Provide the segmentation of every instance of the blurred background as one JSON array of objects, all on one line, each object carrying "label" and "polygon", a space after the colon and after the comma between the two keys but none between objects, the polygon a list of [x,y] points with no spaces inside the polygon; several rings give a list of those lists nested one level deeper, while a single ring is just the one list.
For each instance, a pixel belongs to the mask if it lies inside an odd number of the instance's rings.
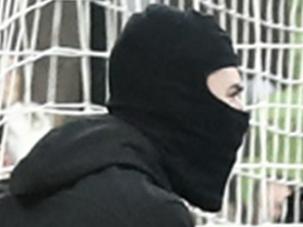
[{"label": "blurred background", "polygon": [[249,132],[239,151],[238,160],[226,188],[224,203],[222,211],[213,215],[188,205],[197,221],[197,225],[220,226],[264,225],[269,226],[303,226],[303,0],[297,0],[0,0],[0,163],[0,193],[6,189],[10,174],[14,167],[49,130],[75,118],[91,115],[105,114],[106,110],[102,105],[109,96],[107,67],[109,53],[117,37],[130,16],[135,12],[142,11],[148,4],[155,3],[168,4],[184,10],[191,8],[214,15],[220,25],[229,32],[241,61],[240,71],[245,85],[245,92],[242,98],[251,115]]}]

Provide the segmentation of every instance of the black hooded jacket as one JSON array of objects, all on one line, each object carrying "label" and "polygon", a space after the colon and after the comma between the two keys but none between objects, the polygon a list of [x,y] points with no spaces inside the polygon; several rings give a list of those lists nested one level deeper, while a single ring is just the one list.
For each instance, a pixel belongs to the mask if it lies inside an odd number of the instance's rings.
[{"label": "black hooded jacket", "polygon": [[182,197],[205,210],[216,211],[220,209],[225,184],[236,157],[236,153],[248,124],[248,114],[232,108],[217,99],[207,88],[206,81],[208,74],[223,67],[237,66],[237,57],[234,52],[229,38],[210,16],[200,14],[192,10],[184,12],[162,5],[152,5],[143,12],[132,16],[113,49],[110,59],[110,82],[111,96],[107,105],[111,113],[95,119],[85,119],[71,123],[54,130],[38,143],[31,152],[17,167],[13,173],[10,186],[10,194],[0,201],[0,219],[1,227],[8,227],[93,226],[111,227],[115,226],[148,227],[164,226],[185,227],[193,226],[191,216],[179,198]]},{"label": "black hooded jacket", "polygon": [[55,129],[37,144],[28,157],[20,163],[13,173],[10,186],[11,195],[0,200],[0,227],[114,227],[127,226],[131,227],[142,226],[152,227],[165,226],[175,226],[183,227],[192,226],[192,220],[188,212],[177,196],[170,192],[170,186],[162,169],[159,165],[159,158],[154,148],[146,138],[134,128],[126,123],[110,115],[106,115],[95,119],[85,119],[70,123],[61,128]]}]

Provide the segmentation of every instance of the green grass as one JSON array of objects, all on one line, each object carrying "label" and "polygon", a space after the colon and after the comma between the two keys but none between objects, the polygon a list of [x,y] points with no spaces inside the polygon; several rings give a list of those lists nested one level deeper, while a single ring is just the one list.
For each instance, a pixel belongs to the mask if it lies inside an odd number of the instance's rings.
[{"label": "green grass", "polygon": [[[268,126],[268,129],[261,127],[256,127],[256,139],[255,143],[256,149],[261,150],[261,144],[260,137],[263,136],[264,130],[267,137],[265,143],[266,147],[266,157],[268,162],[279,163],[303,163],[303,156],[299,154],[302,143],[302,137],[294,136],[290,136],[289,132],[303,132],[303,119],[300,124],[300,119],[303,118],[303,108],[302,110],[303,100],[298,99],[302,96],[303,88],[298,86],[296,87],[290,88],[273,93],[269,100],[269,104],[280,104],[285,106],[276,107],[275,106],[260,110],[256,110],[255,117],[256,122],[260,122],[262,117],[267,113],[267,117],[265,120]],[[255,152],[258,154],[255,158],[254,162],[259,162],[261,159],[261,152]],[[296,105],[292,108],[289,108],[289,104]],[[276,129],[277,129],[283,133],[278,133]],[[290,98],[288,94],[292,94]],[[246,161],[250,161],[248,158]]]},{"label": "green grass", "polygon": [[[273,104],[281,104],[287,105],[289,104],[301,106],[301,108],[289,108],[285,107],[260,109],[255,111],[253,115],[255,121],[260,122],[262,117],[267,116],[265,120],[269,126],[273,126],[282,130],[287,130],[293,132],[298,130],[303,134],[303,119],[300,126],[297,119],[303,118],[303,100],[300,100],[300,95],[302,98],[303,88],[302,82],[300,85],[288,86],[273,93],[269,98],[268,103]],[[255,151],[255,155],[252,160],[247,157],[243,161],[247,163],[261,163],[261,144],[260,137],[265,132],[266,137],[265,145],[267,162],[278,163],[293,164],[291,163],[303,164],[303,154],[298,152],[301,150],[299,148],[303,146],[303,137],[292,137],[287,134],[280,134],[265,128],[255,127],[251,129],[251,133],[255,130],[256,139],[254,141]],[[294,65],[289,65],[291,73],[293,73],[292,78],[293,80],[303,79],[303,50],[299,48],[290,50],[288,56],[290,61],[293,56]],[[252,195],[251,187],[256,181],[249,177],[241,177],[241,195],[245,204],[247,204]],[[282,176],[286,173],[288,180],[292,180],[297,179],[299,173],[299,180],[303,183],[303,171],[293,170],[277,169],[274,175]],[[303,43],[303,34],[298,32],[291,36],[291,43]],[[300,24],[303,19],[303,15],[302,13],[296,17],[296,27]],[[265,173],[268,177],[273,174],[272,169],[267,169]],[[251,173],[261,174],[262,169],[255,169]],[[289,10],[293,3],[293,0],[289,0],[288,3]],[[299,1],[300,7],[298,8],[303,9],[303,1]],[[298,158],[300,159],[298,163]]]},{"label": "green grass", "polygon": [[[260,138],[265,129],[265,132],[267,137],[265,142],[266,156],[266,161],[271,163],[298,164],[303,164],[302,149],[303,144],[302,137],[292,137],[288,134],[280,134],[265,128],[256,127],[250,131],[256,130],[256,139],[254,142],[256,153],[252,160],[247,157],[243,162],[252,163],[261,163],[261,143]],[[296,86],[296,87],[284,89],[273,93],[269,99],[268,102],[272,104],[276,103],[283,104],[289,104],[298,105],[298,108],[289,108],[285,107],[275,108],[270,108],[259,110],[255,110],[254,118],[259,123],[266,110],[267,112],[267,117],[265,120],[269,126],[274,126],[282,131],[285,130],[293,132],[297,130],[303,133],[303,120],[301,120],[301,125],[299,125],[299,118],[303,118],[303,108],[302,110],[303,100],[300,100],[300,93],[302,98],[303,87]],[[294,180],[299,176],[300,181],[303,182],[303,170],[299,171],[295,169],[286,170],[281,168],[276,170],[274,173],[272,169],[267,169],[265,174],[270,177],[273,173],[276,176],[282,176],[286,175],[288,180]],[[248,177],[242,177],[242,197],[244,202],[248,202],[249,194],[250,182],[252,182]],[[261,174],[262,169],[256,169],[252,172],[256,174]],[[289,98],[289,93],[293,94],[291,98]]]}]

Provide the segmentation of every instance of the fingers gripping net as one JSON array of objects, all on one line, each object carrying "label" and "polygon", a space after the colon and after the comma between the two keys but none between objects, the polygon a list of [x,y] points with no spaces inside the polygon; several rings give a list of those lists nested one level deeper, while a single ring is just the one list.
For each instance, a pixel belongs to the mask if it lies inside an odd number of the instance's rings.
[{"label": "fingers gripping net", "polygon": [[[106,67],[96,69],[93,62],[108,58],[109,52],[127,20],[132,13],[143,9],[150,3],[164,3],[184,9],[190,7],[213,14],[221,25],[230,33],[241,59],[240,69],[246,89],[243,99],[251,113],[251,128],[239,152],[238,161],[234,169],[227,187],[222,211],[218,214],[210,214],[191,207],[192,212],[197,215],[197,225],[206,223],[210,226],[239,226],[256,224],[270,226],[297,226],[302,222],[303,152],[303,75],[302,71],[303,47],[303,1],[299,0],[142,0],[18,0],[0,0],[0,94],[2,135],[0,155],[1,177],[6,177],[17,161],[27,153],[36,141],[50,129],[66,121],[66,116],[79,116],[104,113],[104,109],[96,103],[94,96],[99,90],[103,90],[106,97],[108,93],[105,86],[100,86],[99,75],[106,75]],[[95,30],[101,27],[105,30],[101,32]]]}]

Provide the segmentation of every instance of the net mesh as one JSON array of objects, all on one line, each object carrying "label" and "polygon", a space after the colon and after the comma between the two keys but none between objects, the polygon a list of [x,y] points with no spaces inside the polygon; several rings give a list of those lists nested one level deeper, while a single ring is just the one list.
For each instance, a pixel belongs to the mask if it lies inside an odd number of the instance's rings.
[{"label": "net mesh", "polygon": [[108,97],[106,65],[109,53],[117,37],[131,14],[144,8],[151,3],[160,3],[173,5],[182,9],[191,8],[213,14],[221,26],[229,32],[241,59],[240,69],[246,88],[243,98],[247,109],[251,111],[250,130],[238,154],[238,160],[227,186],[222,211],[216,214],[207,213],[193,207],[189,207],[197,218],[197,225],[224,226],[260,225],[273,226],[298,226],[303,220],[303,100],[303,0],[137,0],[0,0],[0,106],[1,122],[0,175],[2,179],[7,178],[13,167],[46,132],[72,118],[93,114],[102,114],[107,111],[100,104]]}]

